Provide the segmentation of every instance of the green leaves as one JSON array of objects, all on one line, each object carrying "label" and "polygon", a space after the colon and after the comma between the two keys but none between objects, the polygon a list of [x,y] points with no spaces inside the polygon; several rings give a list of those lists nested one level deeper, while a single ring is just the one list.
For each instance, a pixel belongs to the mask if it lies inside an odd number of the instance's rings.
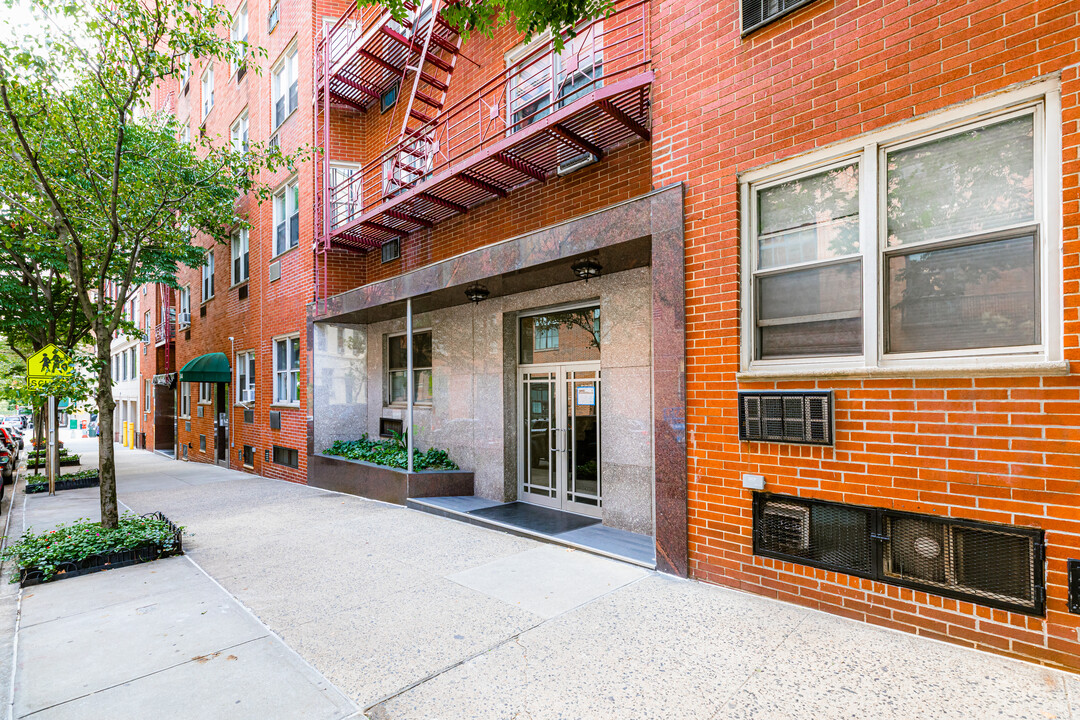
[{"label": "green leaves", "polygon": [[[156,545],[169,549],[173,546],[175,534],[173,529],[168,522],[156,517],[145,518],[129,513],[121,516],[117,529],[103,529],[101,524],[83,518],[70,525],[60,524],[52,531],[35,533],[29,528],[16,543],[11,543],[0,552],[0,561],[14,560],[21,569],[42,569],[44,581],[52,580],[63,563],[81,561],[93,555],[131,550],[150,545]],[[16,573],[10,582],[18,582],[20,576]]]},{"label": "green leaves", "polygon": [[[408,456],[404,444],[404,434],[396,433],[396,437],[381,441],[371,440],[366,433],[360,439],[352,441],[335,441],[329,449],[325,450],[324,454],[338,456],[385,466],[402,469],[406,469]],[[414,470],[456,470],[460,468],[452,461],[445,450],[430,448],[426,453],[414,448]]]}]

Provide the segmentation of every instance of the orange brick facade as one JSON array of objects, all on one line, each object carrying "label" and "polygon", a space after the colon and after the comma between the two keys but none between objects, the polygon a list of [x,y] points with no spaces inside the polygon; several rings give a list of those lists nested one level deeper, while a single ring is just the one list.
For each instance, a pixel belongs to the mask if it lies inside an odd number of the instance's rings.
[{"label": "orange brick facade", "polygon": [[[935,2],[819,0],[741,38],[738,2],[696,5],[674,0],[653,0],[650,11],[652,141],[632,141],[583,171],[524,187],[402,241],[401,259],[383,264],[378,252],[330,251],[326,287],[332,295],[680,183],[685,187],[687,408],[689,552],[691,576],[881,625],[1060,667],[1080,669],[1080,616],[1067,613],[1065,561],[1080,556],[1080,382],[1074,374],[991,376],[943,372],[937,377],[794,377],[772,381],[739,379],[741,340],[742,174],[1039,79],[1059,83],[1062,121],[1061,218],[1064,359],[1080,362],[1080,8],[1069,2]],[[743,472],[765,475],[769,492],[1044,529],[1046,533],[1046,617],[1027,616],[752,554],[751,492],[741,485]],[[301,359],[300,407],[272,408],[272,344],[275,337],[299,333],[305,358],[304,309],[314,296],[312,238],[315,164],[300,166],[300,246],[281,255],[281,280],[269,281],[273,234],[271,206],[246,198],[239,206],[252,222],[249,297],[241,301],[231,282],[228,246],[216,246],[216,297],[202,303],[199,269],[183,270],[177,282],[192,287],[190,339],[178,332],[176,367],[203,353],[256,351],[254,422],[247,424],[230,394],[231,466],[239,470],[242,445],[255,447],[254,473],[296,481],[306,478],[308,362]],[[739,389],[834,390],[836,439],[834,447],[739,442],[736,415]],[[283,0],[281,24],[267,36],[264,5],[249,5],[250,40],[266,49],[268,69],[295,38],[299,48],[299,108],[278,133],[286,152],[312,141],[312,44],[320,18],[339,15],[345,5],[312,6]],[[230,124],[247,106],[253,143],[270,137],[269,74],[250,73],[238,84],[219,63],[216,104],[207,119],[207,134],[227,138]],[[400,117],[375,107],[366,113],[333,110],[330,160],[366,164],[383,151]],[[464,50],[481,68],[465,64],[455,79],[449,102],[504,66],[504,54],[521,40],[507,29],[492,39],[472,38]],[[188,459],[211,462],[212,416],[196,417],[197,388],[192,388],[191,432],[180,420],[179,443],[190,443]],[[175,113],[198,133],[199,68],[194,69],[188,94],[176,93]],[[265,452],[275,445],[299,450],[299,469],[266,462]],[[269,430],[269,411],[281,411],[281,431]],[[208,437],[208,453],[199,453],[199,435]],[[265,180],[276,188],[289,173]]]}]

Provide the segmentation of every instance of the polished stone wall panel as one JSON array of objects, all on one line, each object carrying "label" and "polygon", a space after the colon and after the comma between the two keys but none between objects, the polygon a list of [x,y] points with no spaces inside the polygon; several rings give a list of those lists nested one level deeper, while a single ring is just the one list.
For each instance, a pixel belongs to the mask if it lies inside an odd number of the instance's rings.
[{"label": "polished stone wall panel", "polygon": [[337,440],[355,439],[366,425],[368,406],[367,335],[365,326],[325,323],[318,323],[313,326],[312,380],[315,391],[313,395],[314,449],[317,453]]}]

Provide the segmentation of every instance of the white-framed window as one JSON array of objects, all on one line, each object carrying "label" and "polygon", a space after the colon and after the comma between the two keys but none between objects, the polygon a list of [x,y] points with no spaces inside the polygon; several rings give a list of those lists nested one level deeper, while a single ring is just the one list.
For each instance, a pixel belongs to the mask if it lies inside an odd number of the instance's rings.
[{"label": "white-framed window", "polygon": [[191,398],[190,383],[186,382],[180,382],[180,417],[185,418],[190,418],[190,402]]},{"label": "white-framed window", "polygon": [[285,52],[285,56],[272,68],[271,81],[271,106],[272,118],[271,127],[275,131],[281,124],[298,106],[298,49],[294,46]]},{"label": "white-framed window", "polygon": [[430,173],[434,163],[434,138],[430,133],[428,137],[416,137],[409,141],[406,146],[384,159],[382,165],[382,192],[385,197],[393,196],[413,187]]},{"label": "white-framed window", "polygon": [[144,330],[144,341],[148,341],[152,338],[151,318],[151,314],[149,310],[144,313],[143,332]]},{"label": "white-framed window", "polygon": [[277,0],[273,0],[270,4],[270,9],[267,16],[268,34],[273,32],[280,20],[280,2]]},{"label": "white-framed window", "polygon": [[362,211],[361,173],[358,165],[343,163],[331,163],[329,168],[330,174],[329,185],[331,189],[331,227],[337,227],[359,216]]},{"label": "white-framed window", "polygon": [[232,146],[235,151],[245,153],[249,151],[249,120],[248,111],[245,109],[231,126],[230,130]]},{"label": "white-framed window", "polygon": [[204,302],[214,297],[215,288],[214,287],[214,273],[215,269],[214,254],[214,250],[210,250],[206,253],[204,263],[201,268],[202,278],[202,296],[201,301]]},{"label": "white-framed window", "polygon": [[190,144],[191,140],[190,133],[190,127],[189,123],[186,119],[181,127],[180,138],[181,142],[185,144]]},{"label": "white-framed window", "polygon": [[133,380],[137,378],[139,373],[138,368],[138,356],[136,347],[132,347],[127,350],[130,356],[130,371],[131,373],[129,379]]},{"label": "white-framed window", "polygon": [[214,73],[212,65],[203,72],[201,83],[202,117],[204,120],[214,105]]},{"label": "white-framed window", "polygon": [[249,232],[247,228],[236,230],[232,235],[231,241],[232,263],[232,283],[235,284],[246,281],[249,277]]},{"label": "white-framed window", "polygon": [[181,56],[178,62],[179,76],[178,75],[180,89],[183,90],[187,84],[191,76],[192,63],[190,54],[186,53]]},{"label": "white-framed window", "polygon": [[299,244],[299,182],[294,178],[278,191],[273,197],[273,215],[275,231],[274,242],[274,256],[279,255]]},{"label": "white-framed window", "polygon": [[128,354],[125,349],[121,354],[121,365],[120,380],[125,382],[128,378]]},{"label": "white-framed window", "polygon": [[295,405],[299,403],[298,388],[300,361],[300,348],[298,336],[274,339],[273,365],[274,375],[274,404]]},{"label": "white-framed window", "polygon": [[[386,404],[403,404],[407,402],[407,336],[403,333],[387,336],[386,389]],[[413,349],[414,403],[427,404],[432,403],[432,334],[430,330],[413,332]]]},{"label": "white-framed window", "polygon": [[178,326],[182,328],[189,326],[191,321],[190,286],[185,286],[178,289]]},{"label": "white-framed window", "polygon": [[144,381],[144,412],[148,413],[152,410],[151,393],[151,379],[147,378]]},{"label": "white-framed window", "polygon": [[236,403],[252,403],[255,399],[255,353],[251,351],[237,353],[236,362],[237,373],[236,392]]},{"label": "white-framed window", "polygon": [[[231,29],[231,40],[236,43],[246,43],[248,39],[248,14],[247,3],[244,1],[234,15],[233,23]],[[238,70],[244,65],[244,57],[242,56],[234,60],[230,64],[230,76],[236,75]]]},{"label": "white-framed window", "polygon": [[214,383],[204,382],[199,382],[199,404],[209,404],[213,402]]},{"label": "white-framed window", "polygon": [[1060,197],[1060,99],[1057,90],[1044,84],[1001,97],[993,106],[986,100],[913,122],[816,154],[817,159],[746,174],[742,186],[744,255],[742,369],[763,372],[829,368],[909,369],[1058,361],[1061,357],[1059,237],[1055,197]]}]

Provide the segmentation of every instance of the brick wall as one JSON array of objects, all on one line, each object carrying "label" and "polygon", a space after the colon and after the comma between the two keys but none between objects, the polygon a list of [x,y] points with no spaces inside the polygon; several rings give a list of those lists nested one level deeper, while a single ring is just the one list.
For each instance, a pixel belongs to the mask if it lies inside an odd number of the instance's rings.
[{"label": "brick wall", "polygon": [[[1080,669],[1079,616],[1066,613],[1065,559],[1080,556],[1080,445],[1080,380],[1076,377],[953,377],[739,383],[740,241],[739,173],[1044,76],[1060,75],[1064,118],[1064,201],[1065,359],[1079,361],[1078,170],[1080,95],[1077,4],[1073,3],[989,2],[819,1],[740,39],[738,3],[720,3],[687,14],[685,2],[654,2],[653,185],[686,184],[687,341],[690,556],[695,577],[889,627],[1053,665]],[[772,492],[1042,528],[1046,531],[1048,600],[1045,620],[807,567],[751,555],[751,493],[740,486],[742,472],[765,474]],[[834,448],[738,442],[735,391],[750,388],[834,389],[836,396],[836,443]]]}]

